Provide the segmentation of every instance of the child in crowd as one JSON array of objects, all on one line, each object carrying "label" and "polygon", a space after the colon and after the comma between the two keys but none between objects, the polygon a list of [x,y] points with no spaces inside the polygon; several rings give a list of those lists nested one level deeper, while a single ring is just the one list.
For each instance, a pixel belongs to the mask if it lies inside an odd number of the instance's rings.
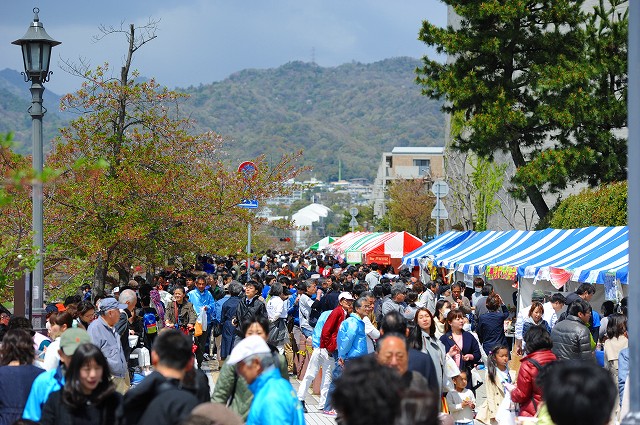
[{"label": "child in crowd", "polygon": [[466,371],[461,371],[459,375],[453,378],[453,381],[455,389],[447,393],[446,399],[449,411],[454,421],[455,425],[474,425],[475,396],[471,390],[466,388],[468,379]]},{"label": "child in crowd", "polygon": [[498,345],[488,354],[486,366],[487,376],[485,381],[486,385],[486,400],[480,408],[477,417],[478,420],[484,423],[493,425],[497,424],[496,417],[497,412],[500,405],[505,396],[506,392],[511,390],[515,382],[515,371],[508,369],[509,355],[508,348],[503,345]]}]

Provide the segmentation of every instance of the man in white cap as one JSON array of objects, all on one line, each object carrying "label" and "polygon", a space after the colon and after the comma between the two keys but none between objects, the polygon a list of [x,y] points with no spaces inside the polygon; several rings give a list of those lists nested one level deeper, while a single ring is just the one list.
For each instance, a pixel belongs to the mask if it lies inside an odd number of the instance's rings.
[{"label": "man in white cap", "polygon": [[303,409],[289,381],[281,377],[279,369],[274,366],[274,358],[269,347],[263,338],[257,335],[251,335],[240,341],[233,349],[227,360],[228,364],[235,365],[238,374],[246,380],[254,396],[247,420],[247,425],[270,424],[297,425],[305,425]]},{"label": "man in white cap", "polygon": [[130,388],[130,382],[127,361],[120,337],[115,327],[120,318],[120,310],[129,308],[126,304],[120,304],[115,298],[109,297],[101,300],[99,308],[97,312],[99,317],[90,324],[87,331],[91,337],[93,343],[98,347],[106,357],[112,377],[112,380],[116,387],[117,391],[123,394]]}]

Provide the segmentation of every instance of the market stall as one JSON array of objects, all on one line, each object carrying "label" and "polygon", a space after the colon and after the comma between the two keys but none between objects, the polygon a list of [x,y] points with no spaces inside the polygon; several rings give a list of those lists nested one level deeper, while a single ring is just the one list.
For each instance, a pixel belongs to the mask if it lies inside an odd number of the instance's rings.
[{"label": "market stall", "polygon": [[324,249],[329,245],[335,241],[336,239],[335,237],[327,236],[308,247],[305,251],[318,251]]}]

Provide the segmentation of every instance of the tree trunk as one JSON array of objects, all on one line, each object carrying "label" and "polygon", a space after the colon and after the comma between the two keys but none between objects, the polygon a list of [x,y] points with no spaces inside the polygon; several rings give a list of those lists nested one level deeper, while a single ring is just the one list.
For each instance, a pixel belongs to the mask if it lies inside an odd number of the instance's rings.
[{"label": "tree trunk", "polygon": [[[535,209],[540,221],[543,220],[549,212],[549,208],[545,201],[539,188],[534,186],[525,186],[525,190],[529,200]],[[516,168],[517,168],[527,165],[519,145],[518,141],[513,141],[509,143],[509,149]]]},{"label": "tree trunk", "polygon": [[106,276],[107,276],[107,269],[103,258],[101,254],[99,254],[96,262],[96,266],[94,270],[93,286],[93,290],[94,294],[101,294],[104,292]]},{"label": "tree trunk", "polygon": [[114,267],[118,273],[118,277],[120,285],[127,285],[130,279],[131,275],[129,266],[125,264],[116,264]]}]

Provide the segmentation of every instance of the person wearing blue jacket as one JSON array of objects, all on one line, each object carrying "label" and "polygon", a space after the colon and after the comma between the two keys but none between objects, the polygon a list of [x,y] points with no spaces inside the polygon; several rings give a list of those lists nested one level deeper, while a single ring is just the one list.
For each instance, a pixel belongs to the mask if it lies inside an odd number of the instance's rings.
[{"label": "person wearing blue jacket", "polygon": [[61,361],[59,366],[55,369],[43,372],[33,382],[22,416],[22,418],[36,422],[40,422],[43,407],[51,393],[61,390],[64,386],[66,369],[69,365],[72,357],[77,347],[84,343],[92,343],[91,337],[84,329],[74,328],[70,328],[63,332],[60,338],[60,344],[59,353]]},{"label": "person wearing blue jacket", "polygon": [[216,310],[215,305],[215,301],[210,291],[206,290],[206,280],[204,276],[199,276],[196,281],[196,288],[193,290],[188,292],[188,299],[193,305],[198,316],[203,308],[207,311],[207,330],[203,332],[200,336],[196,337],[195,340],[197,346],[196,357],[198,368],[200,368],[203,360],[210,360],[208,355],[209,351],[208,346],[210,337],[211,327],[209,325],[214,319]]},{"label": "person wearing blue jacket", "polygon": [[354,302],[354,312],[342,322],[339,329],[337,338],[338,354],[339,362],[341,359],[344,367],[344,361],[367,354],[368,353],[366,339],[365,327],[363,317],[367,315],[366,309],[367,307],[367,299],[359,299]]},{"label": "person wearing blue jacket", "polygon": [[[332,380],[329,391],[329,399],[335,388],[334,383],[341,375],[346,362],[354,358],[368,354],[365,327],[363,319],[368,313],[368,298],[362,297],[355,300],[353,307],[353,311],[340,325],[337,336],[337,357],[332,374]],[[335,410],[325,407],[323,413],[330,416],[336,416]]]},{"label": "person wearing blue jacket", "polygon": [[245,338],[236,345],[227,360],[230,365],[236,365],[237,371],[247,382],[254,395],[246,425],[274,424],[285,425],[305,425],[303,408],[297,398],[290,382],[282,377],[279,370],[274,366],[271,351],[263,338],[257,335],[253,335]]}]

